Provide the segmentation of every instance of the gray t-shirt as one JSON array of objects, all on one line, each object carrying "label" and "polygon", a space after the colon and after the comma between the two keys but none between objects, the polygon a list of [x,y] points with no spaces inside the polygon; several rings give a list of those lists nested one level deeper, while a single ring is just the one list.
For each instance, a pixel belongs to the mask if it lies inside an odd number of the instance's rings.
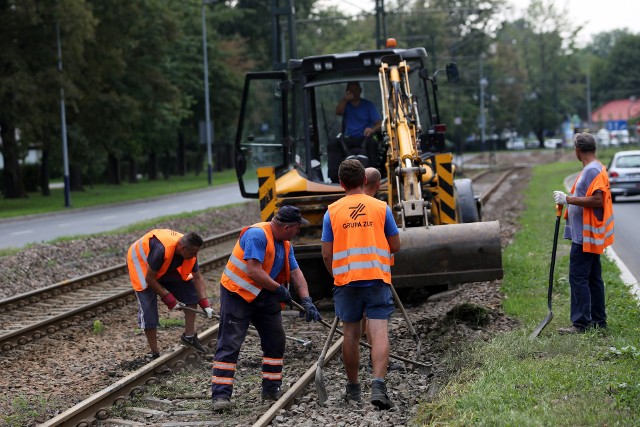
[{"label": "gray t-shirt", "polygon": [[[567,205],[568,215],[564,232],[564,239],[569,239],[574,243],[582,245],[583,241],[583,208],[575,205]],[[571,196],[581,197],[585,197],[588,189],[592,182],[602,170],[603,166],[599,161],[593,161],[584,167],[582,172],[576,184],[575,193]],[[603,212],[603,208],[595,208],[594,213],[598,218],[602,218]]]}]

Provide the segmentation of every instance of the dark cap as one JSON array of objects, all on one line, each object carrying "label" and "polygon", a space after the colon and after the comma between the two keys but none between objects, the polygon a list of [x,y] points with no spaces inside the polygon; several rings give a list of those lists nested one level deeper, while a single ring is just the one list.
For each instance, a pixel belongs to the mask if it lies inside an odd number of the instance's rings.
[{"label": "dark cap", "polygon": [[299,208],[289,205],[285,205],[280,208],[275,216],[275,219],[280,222],[286,224],[299,223],[303,225],[307,225],[310,223],[306,219],[302,218]]}]

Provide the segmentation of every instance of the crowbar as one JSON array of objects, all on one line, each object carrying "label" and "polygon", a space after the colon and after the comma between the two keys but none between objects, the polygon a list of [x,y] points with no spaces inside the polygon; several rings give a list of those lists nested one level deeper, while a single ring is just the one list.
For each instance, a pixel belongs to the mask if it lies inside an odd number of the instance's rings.
[{"label": "crowbar", "polygon": [[[291,336],[285,335],[286,338],[300,344],[304,347],[308,347],[312,345],[312,341],[308,340],[305,340]],[[192,308],[180,303],[180,307],[177,309],[193,312],[206,318],[208,318],[206,314],[202,311]],[[249,329],[255,332],[258,332],[253,325],[249,325]],[[220,316],[214,312],[214,318],[220,321]]]},{"label": "crowbar", "polygon": [[[397,355],[393,353],[389,353],[389,357],[398,360],[408,363],[421,367],[426,368],[431,368],[431,366],[424,363],[413,360]],[[299,304],[295,301],[292,300],[292,304],[300,311],[306,312],[306,310]],[[328,323],[322,319],[318,322],[326,327],[331,329],[333,327]],[[372,348],[371,345],[366,342],[361,340],[360,345],[370,349]],[[336,332],[343,337],[344,333],[338,328],[336,328]]]}]

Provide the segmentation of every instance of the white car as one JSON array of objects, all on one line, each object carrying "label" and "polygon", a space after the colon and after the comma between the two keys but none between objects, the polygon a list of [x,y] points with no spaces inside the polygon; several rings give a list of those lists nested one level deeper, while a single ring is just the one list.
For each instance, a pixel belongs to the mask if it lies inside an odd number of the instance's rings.
[{"label": "white car", "polygon": [[615,153],[607,169],[609,177],[612,200],[615,201],[617,196],[628,196],[640,194],[640,150],[632,150],[630,151],[622,151]]},{"label": "white car", "polygon": [[604,147],[608,147],[610,145],[611,139],[610,135],[608,130],[604,129],[601,129],[595,134],[598,146]]}]

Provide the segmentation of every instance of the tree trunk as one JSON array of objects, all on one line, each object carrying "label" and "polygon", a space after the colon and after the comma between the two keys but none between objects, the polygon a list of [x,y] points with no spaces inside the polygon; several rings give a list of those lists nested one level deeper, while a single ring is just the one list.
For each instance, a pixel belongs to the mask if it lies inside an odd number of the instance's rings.
[{"label": "tree trunk", "polygon": [[186,176],[186,151],[184,137],[183,132],[179,130],[178,134],[178,138],[177,161],[177,172],[178,176]]},{"label": "tree trunk", "polygon": [[117,157],[112,153],[108,153],[107,172],[107,182],[110,184],[120,185],[121,183],[119,165],[119,161]]},{"label": "tree trunk", "polygon": [[72,163],[69,168],[70,190],[75,192],[84,191],[82,180],[82,169],[80,165]]},{"label": "tree trunk", "polygon": [[15,137],[15,127],[11,120],[4,116],[0,116],[0,136],[3,142],[2,149],[4,164],[3,174],[4,190],[4,195],[5,199],[15,199],[28,197],[23,184],[21,174],[18,151],[18,143]]},{"label": "tree trunk", "polygon": [[51,192],[49,187],[50,167],[50,157],[48,145],[45,141],[44,147],[46,147],[42,149],[42,157],[40,165],[40,181],[41,195],[47,197],[51,195]]},{"label": "tree trunk", "polygon": [[164,160],[162,163],[162,173],[165,180],[167,180],[170,178],[171,170],[171,161],[170,154],[168,150],[166,150],[165,153]]},{"label": "tree trunk", "polygon": [[128,159],[128,182],[134,184],[132,183],[137,183],[137,166],[135,158],[129,154]]},{"label": "tree trunk", "polygon": [[157,162],[157,156],[156,152],[153,150],[149,152],[148,157],[148,176],[149,180],[156,180],[157,178],[158,173]]}]

